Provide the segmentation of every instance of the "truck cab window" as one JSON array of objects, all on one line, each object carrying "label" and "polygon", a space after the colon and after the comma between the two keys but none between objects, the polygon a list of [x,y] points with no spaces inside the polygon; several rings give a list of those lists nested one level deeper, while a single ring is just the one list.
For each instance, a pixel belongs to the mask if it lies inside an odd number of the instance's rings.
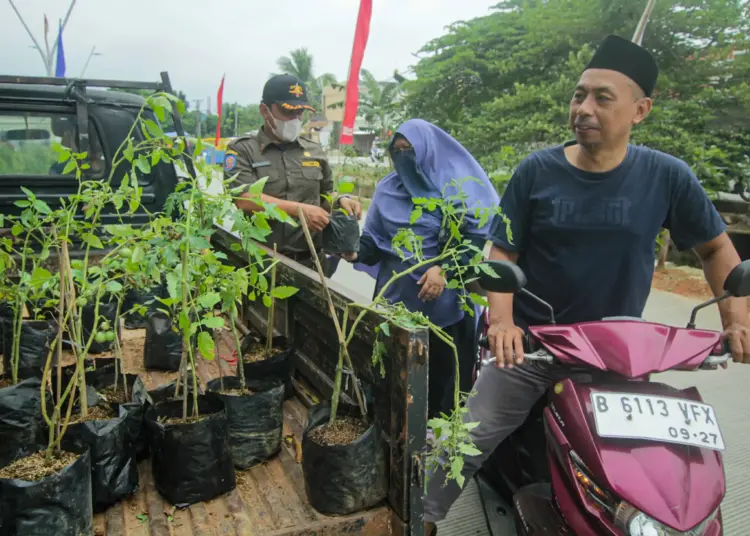
[{"label": "truck cab window", "polygon": [[[79,152],[76,116],[71,114],[23,112],[0,112],[0,176],[31,176],[62,175],[67,163],[58,163],[58,154],[53,148],[53,143],[59,143],[75,152]],[[89,151],[85,161],[92,167],[87,171],[88,175],[99,176],[105,171],[106,163],[101,144],[94,126],[90,121],[89,126]]]}]

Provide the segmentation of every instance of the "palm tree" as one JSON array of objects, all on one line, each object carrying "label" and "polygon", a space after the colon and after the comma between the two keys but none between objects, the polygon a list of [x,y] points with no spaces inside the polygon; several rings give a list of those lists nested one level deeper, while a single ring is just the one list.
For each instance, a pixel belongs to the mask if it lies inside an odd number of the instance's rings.
[{"label": "palm tree", "polygon": [[380,82],[366,69],[361,69],[361,82],[365,89],[362,93],[360,101],[360,113],[371,127],[375,130],[380,137],[385,138],[389,129],[396,123],[400,121],[401,115],[398,104],[401,94],[402,82],[396,79],[396,81]]},{"label": "palm tree", "polygon": [[337,80],[333,74],[327,73],[315,77],[313,57],[308,51],[306,47],[297,49],[292,50],[289,55],[280,57],[277,61],[278,68],[285,74],[293,75],[303,81],[308,88],[310,104],[315,107],[318,113],[323,113],[322,106],[322,97],[324,88],[328,85],[335,84]]}]

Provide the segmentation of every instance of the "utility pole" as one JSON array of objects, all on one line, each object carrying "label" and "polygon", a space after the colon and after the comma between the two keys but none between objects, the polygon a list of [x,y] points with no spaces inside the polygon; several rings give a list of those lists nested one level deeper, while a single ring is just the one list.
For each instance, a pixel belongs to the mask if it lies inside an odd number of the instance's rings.
[{"label": "utility pole", "polygon": [[238,103],[234,103],[234,134],[236,138],[239,134],[238,122],[239,113],[239,107]]},{"label": "utility pole", "polygon": [[[45,33],[45,47],[44,51],[33,34],[12,0],[8,0],[10,4],[32,41],[34,47],[39,53],[43,61],[45,68],[45,72],[47,76],[54,76],[54,60],[58,45],[58,41],[56,38],[51,49],[50,49],[46,30]],[[64,31],[77,0],[71,0],[70,4],[61,25],[62,30]]]},{"label": "utility pole", "polygon": [[201,115],[201,107],[202,99],[196,99],[195,101],[197,122],[196,120],[196,138],[200,139],[201,137],[202,118]]},{"label": "utility pole", "polygon": [[100,56],[103,54],[95,52],[97,46],[93,46],[89,55],[85,63],[79,78],[83,78],[84,75],[91,60],[93,56]]}]

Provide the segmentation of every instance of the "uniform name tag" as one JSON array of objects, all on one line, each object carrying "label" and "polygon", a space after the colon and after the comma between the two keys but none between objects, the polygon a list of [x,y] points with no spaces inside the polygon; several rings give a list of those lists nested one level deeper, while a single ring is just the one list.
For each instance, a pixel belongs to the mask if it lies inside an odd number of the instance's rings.
[{"label": "uniform name tag", "polygon": [[303,167],[320,167],[320,162],[316,160],[310,160],[308,161],[303,161],[302,164]]},{"label": "uniform name tag", "polygon": [[262,162],[257,162],[252,164],[252,168],[255,169],[266,167],[270,167],[271,165],[270,161],[260,161]]}]

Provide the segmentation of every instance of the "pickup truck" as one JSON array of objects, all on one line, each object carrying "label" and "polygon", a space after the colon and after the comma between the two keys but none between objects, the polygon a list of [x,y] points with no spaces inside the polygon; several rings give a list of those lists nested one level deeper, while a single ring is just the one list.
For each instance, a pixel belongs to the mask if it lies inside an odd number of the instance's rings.
[{"label": "pickup truck", "polygon": [[[155,491],[149,459],[140,464],[140,487],[137,493],[95,517],[95,534],[112,536],[189,534],[200,535],[228,534],[282,536],[362,534],[376,536],[423,536],[422,503],[423,478],[421,456],[426,443],[427,331],[392,328],[384,377],[372,369],[371,356],[376,326],[383,321],[373,313],[363,322],[349,349],[357,375],[370,390],[375,402],[375,420],[387,442],[389,479],[388,500],[375,508],[342,517],[329,517],[314,511],[307,500],[299,457],[302,433],[307,415],[306,407],[331,397],[339,343],[318,274],[282,257],[277,275],[283,283],[300,289],[294,297],[278,305],[276,330],[295,343],[296,351],[292,382],[294,395],[285,402],[284,446],[280,454],[263,465],[238,473],[238,486],[231,492],[210,502],[195,504],[184,510],[176,510]],[[40,128],[80,152],[88,151],[91,166],[84,179],[97,181],[109,175],[114,151],[121,145],[144,102],[141,96],[116,90],[172,91],[167,73],[156,83],[0,76],[0,124],[13,125],[14,137],[19,138],[18,125],[29,124],[31,139],[39,139]],[[0,214],[16,213],[14,202],[25,197],[20,187],[26,187],[53,207],[77,189],[77,180],[55,168],[56,157],[45,144],[26,144],[20,147],[0,144]],[[180,179],[174,166],[162,162],[141,178],[142,209],[126,223],[146,223],[150,213],[158,213]],[[155,387],[173,380],[174,373],[144,371],[141,363],[134,363],[127,372],[139,372],[147,386]],[[262,305],[248,302],[242,312],[244,326],[263,329],[264,314]],[[347,303],[364,299],[331,281],[329,285],[339,315]],[[240,265],[247,260],[231,248],[234,236],[221,230],[215,245],[225,251],[230,262]],[[219,365],[229,375],[229,365],[220,358],[211,363],[201,361],[197,371],[203,383],[218,375]],[[140,333],[125,332],[125,345],[138,345]],[[174,127],[178,135],[184,136],[179,115],[175,110]],[[115,213],[103,215],[103,222],[114,221]],[[351,403],[351,393],[341,396]],[[114,174],[115,184],[123,176]]]}]

